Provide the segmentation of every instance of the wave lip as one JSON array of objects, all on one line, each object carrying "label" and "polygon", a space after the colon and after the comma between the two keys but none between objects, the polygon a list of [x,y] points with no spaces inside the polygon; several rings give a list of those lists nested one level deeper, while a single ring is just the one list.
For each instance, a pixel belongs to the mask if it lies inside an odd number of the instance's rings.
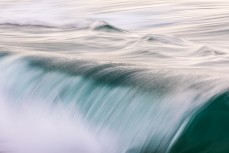
[{"label": "wave lip", "polygon": [[104,21],[96,21],[92,23],[89,27],[89,29],[97,31],[112,32],[124,32],[125,30],[120,29],[112,25],[111,25],[108,23]]},{"label": "wave lip", "polygon": [[186,44],[184,43],[188,43],[186,41],[178,37],[172,36],[163,35],[155,34],[148,34],[144,36],[140,39],[145,40],[149,42],[157,41],[161,43],[167,44],[180,45],[182,46]]},{"label": "wave lip", "polygon": [[198,50],[193,53],[193,55],[200,56],[208,56],[213,55],[217,56],[218,55],[222,55],[226,54],[226,53],[216,50],[207,46],[202,46],[202,47],[198,49]]}]

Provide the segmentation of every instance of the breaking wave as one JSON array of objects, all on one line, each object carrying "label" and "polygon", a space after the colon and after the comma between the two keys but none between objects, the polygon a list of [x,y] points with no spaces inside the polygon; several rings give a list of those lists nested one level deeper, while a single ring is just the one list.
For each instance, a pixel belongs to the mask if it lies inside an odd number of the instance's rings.
[{"label": "breaking wave", "polygon": [[229,136],[227,131],[229,127],[228,122],[229,81],[228,70],[229,58],[228,54],[227,11],[227,5],[210,2],[185,2],[153,1],[135,2],[133,6],[131,2],[109,3],[96,0],[96,4],[88,1],[74,1],[50,0],[45,1],[1,2],[0,9],[0,116],[0,152],[21,153],[194,153],[225,153],[229,152],[228,143]]},{"label": "breaking wave", "polygon": [[[221,100],[224,94],[213,100],[215,96],[227,90],[227,86],[222,83],[222,78],[206,79],[206,74],[193,75],[189,73],[178,73],[174,74],[172,70],[160,70],[135,67],[129,64],[124,64],[118,63],[114,64],[100,63],[95,61],[75,60],[71,62],[62,59],[62,57],[39,55],[25,55],[21,56],[15,55],[4,55],[0,61],[2,75],[0,79],[2,100],[1,101],[1,116],[6,116],[1,122],[2,142],[1,147],[2,151],[21,152],[49,152],[83,152],[88,153],[115,152],[166,152],[171,149],[174,152],[182,152],[182,148],[187,145],[189,146],[196,145],[195,139],[201,135],[192,130],[192,126],[199,126],[206,123],[206,128],[212,125],[215,131],[219,127],[224,127],[224,122],[217,124],[212,124],[218,119],[207,117],[207,119],[201,117],[208,115],[208,110],[211,115],[212,110],[224,108],[220,105],[225,105],[227,101],[226,99]],[[215,134],[209,135],[212,131],[205,134],[212,139],[203,140],[204,143],[217,141]],[[195,149],[209,149],[208,145]],[[225,121],[228,116],[225,113]],[[201,141],[197,141],[202,145]]]}]

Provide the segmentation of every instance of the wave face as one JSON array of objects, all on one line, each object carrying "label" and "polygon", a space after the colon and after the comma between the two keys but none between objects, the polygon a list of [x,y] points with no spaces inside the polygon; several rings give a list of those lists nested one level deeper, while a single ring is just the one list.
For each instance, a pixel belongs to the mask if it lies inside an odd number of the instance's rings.
[{"label": "wave face", "polygon": [[0,143],[0,152],[21,153],[194,153],[229,153],[228,144],[229,140],[228,129],[229,112],[228,108],[229,94],[229,70],[228,31],[227,33],[229,3],[225,1],[195,1],[191,2],[169,1],[147,1],[139,2],[126,0],[122,1],[107,2],[98,0],[81,2],[68,0],[26,1],[18,2],[6,0],[0,2]]},{"label": "wave face", "polygon": [[[176,143],[171,152],[191,152],[213,152],[217,153],[226,152],[229,150],[228,143],[229,139],[228,132],[226,132],[229,126],[228,121],[229,118],[228,113],[228,106],[229,96],[228,92],[226,92],[212,98],[208,103],[208,105],[199,110],[199,112],[195,115],[190,123],[186,128]],[[188,147],[183,147],[186,146]]]}]

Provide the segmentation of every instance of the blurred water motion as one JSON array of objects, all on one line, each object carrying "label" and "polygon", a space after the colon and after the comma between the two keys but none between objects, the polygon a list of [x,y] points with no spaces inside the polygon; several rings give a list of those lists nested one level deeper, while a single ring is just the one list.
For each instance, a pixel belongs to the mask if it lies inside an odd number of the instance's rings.
[{"label": "blurred water motion", "polygon": [[0,2],[0,146],[0,152],[21,153],[195,153],[228,153],[229,103],[228,87],[229,79],[228,73],[229,55],[228,34],[229,16],[229,1],[197,0],[191,2],[178,0],[172,1],[166,0],[144,1],[116,0],[112,1],[98,0],[83,1],[63,0],[20,1],[4,0]]}]

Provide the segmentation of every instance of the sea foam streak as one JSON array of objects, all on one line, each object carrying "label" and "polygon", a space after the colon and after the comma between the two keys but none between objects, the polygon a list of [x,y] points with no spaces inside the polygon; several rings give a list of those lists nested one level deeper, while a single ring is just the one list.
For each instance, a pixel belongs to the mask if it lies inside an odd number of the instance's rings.
[{"label": "sea foam streak", "polygon": [[[31,2],[7,3],[3,6],[4,2],[1,6],[0,12],[1,16],[0,20],[0,24],[5,24],[35,26],[53,27],[72,28],[79,28],[84,27],[89,25],[93,20],[87,19],[87,17],[83,10],[79,8],[81,7],[74,8],[74,14],[67,8],[66,7],[62,7],[63,3],[62,1],[58,1],[48,0],[50,1]],[[83,5],[79,2],[78,3],[79,5]],[[55,3],[57,5],[52,5]],[[69,6],[71,5],[70,3]]]}]

